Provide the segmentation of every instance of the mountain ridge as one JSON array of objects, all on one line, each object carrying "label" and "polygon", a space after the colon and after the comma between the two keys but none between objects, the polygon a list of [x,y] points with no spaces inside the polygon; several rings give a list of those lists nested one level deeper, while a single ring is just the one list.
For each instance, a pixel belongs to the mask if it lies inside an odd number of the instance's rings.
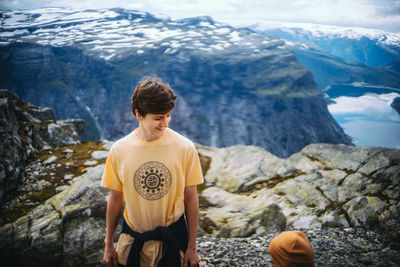
[{"label": "mountain ridge", "polygon": [[[358,61],[367,65],[374,66],[385,66],[391,63],[392,61],[400,56],[400,34],[387,32],[381,30],[356,27],[345,27],[306,23],[288,23],[266,22],[260,22],[249,27],[257,32],[262,32],[276,36],[289,41],[300,42],[315,48],[318,48],[328,53],[342,58],[349,62]],[[379,54],[379,57],[373,54]]]},{"label": "mountain ridge", "polygon": [[356,28],[300,23],[284,23],[280,24],[271,22],[255,24],[249,27],[259,33],[276,36],[285,40],[286,45],[292,49],[301,63],[311,70],[319,87],[323,90],[328,86],[334,84],[358,82],[362,82],[369,83],[376,86],[384,86],[400,88],[400,75],[398,64],[400,57],[400,34],[396,33],[390,33],[374,29]]},{"label": "mountain ridge", "polygon": [[[171,127],[199,143],[215,146],[226,146],[240,144],[259,145],[280,156],[288,156],[310,143],[321,142],[350,144],[350,141],[330,115],[323,100],[323,95],[316,85],[310,72],[298,62],[294,53],[286,47],[284,40],[256,33],[249,29],[239,29],[213,21],[209,16],[181,20],[159,19],[147,13],[118,9],[61,13],[60,9],[47,9],[40,14],[36,11],[10,12],[3,15],[2,25],[11,20],[17,21],[6,26],[0,36],[0,62],[4,67],[0,74],[0,85],[15,91],[23,98],[37,105],[53,107],[57,117],[75,118],[80,114],[88,121],[86,134],[95,139],[99,138],[114,139],[121,137],[138,125],[131,113],[129,101],[134,87],[143,76],[157,74],[173,87],[179,96]],[[35,21],[45,21],[47,26],[33,26]],[[12,35],[14,30],[19,30],[18,35]],[[100,13],[97,19],[91,18]],[[58,100],[64,98],[63,104]]]}]

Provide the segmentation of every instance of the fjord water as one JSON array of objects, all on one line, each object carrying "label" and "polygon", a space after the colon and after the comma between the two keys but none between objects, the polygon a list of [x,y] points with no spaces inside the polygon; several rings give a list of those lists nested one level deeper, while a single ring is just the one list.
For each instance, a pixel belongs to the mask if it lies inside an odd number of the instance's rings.
[{"label": "fjord water", "polygon": [[333,85],[325,92],[332,101],[327,107],[335,119],[348,135],[352,138],[356,146],[377,146],[393,148],[400,148],[400,115],[390,105],[396,97],[400,97],[400,90],[395,88],[372,86],[354,83],[355,84],[343,84]]}]

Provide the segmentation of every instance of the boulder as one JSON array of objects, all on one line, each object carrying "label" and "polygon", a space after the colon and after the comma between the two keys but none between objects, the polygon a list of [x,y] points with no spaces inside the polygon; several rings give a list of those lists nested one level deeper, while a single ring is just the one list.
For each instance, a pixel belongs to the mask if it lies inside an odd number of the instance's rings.
[{"label": "boulder", "polygon": [[[324,144],[312,144],[287,159],[278,158],[259,148],[253,147],[237,146],[226,148],[199,148],[199,152],[210,157],[210,166],[204,178],[208,187],[200,193],[201,211],[204,221],[204,232],[223,237],[246,237],[252,234],[266,232],[271,225],[282,230],[286,228],[309,229],[324,227],[365,227],[383,234],[387,234],[396,239],[400,237],[398,208],[400,192],[398,188],[400,176],[400,150],[375,147],[360,147]],[[261,214],[276,214],[267,217]],[[275,213],[270,209],[275,206]]]},{"label": "boulder", "polygon": [[26,111],[32,116],[40,121],[42,121],[48,123],[56,123],[56,119],[55,115],[51,109],[47,107],[41,108],[43,107],[41,107],[29,106]]},{"label": "boulder", "polygon": [[[272,178],[281,167],[282,160],[259,147],[253,146],[239,146],[210,150],[210,149],[199,148],[199,153],[212,158],[211,163],[207,172],[207,177],[206,182],[211,185],[215,185],[230,192],[239,192],[250,187],[255,183],[267,181]],[[260,166],[270,164],[270,169],[262,170]],[[237,166],[233,168],[232,166]]]},{"label": "boulder", "polygon": [[105,214],[107,190],[98,186],[104,169],[104,163],[94,167],[88,168],[85,174],[72,180],[69,186],[29,212],[24,216],[12,223],[4,225],[0,228],[1,243],[0,245],[3,262],[13,264],[17,266],[25,264],[32,266],[43,266],[49,263],[56,266],[71,266],[94,265],[100,266],[102,257],[105,234]]}]

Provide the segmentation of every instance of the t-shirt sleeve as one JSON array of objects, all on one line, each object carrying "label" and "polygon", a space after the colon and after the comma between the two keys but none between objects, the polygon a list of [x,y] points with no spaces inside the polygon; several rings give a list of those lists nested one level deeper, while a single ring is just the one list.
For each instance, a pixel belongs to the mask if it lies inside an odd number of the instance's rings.
[{"label": "t-shirt sleeve", "polygon": [[188,154],[186,160],[186,182],[185,186],[192,186],[196,185],[201,184],[204,182],[199,156],[196,149],[194,145],[192,145],[188,150]]},{"label": "t-shirt sleeve", "polygon": [[119,177],[118,172],[118,171],[115,160],[115,155],[113,154],[113,150],[112,148],[108,154],[102,179],[101,184],[102,187],[105,187],[113,190],[122,192],[122,183]]}]

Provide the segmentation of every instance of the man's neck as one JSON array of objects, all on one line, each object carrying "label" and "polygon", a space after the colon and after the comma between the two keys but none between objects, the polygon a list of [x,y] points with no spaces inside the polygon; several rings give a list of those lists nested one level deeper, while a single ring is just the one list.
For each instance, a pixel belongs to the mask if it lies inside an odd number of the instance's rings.
[{"label": "man's neck", "polygon": [[143,141],[144,142],[152,142],[157,140],[163,136],[163,134],[157,135],[151,135],[146,132],[142,127],[140,127],[135,130],[135,134],[139,140]]}]

